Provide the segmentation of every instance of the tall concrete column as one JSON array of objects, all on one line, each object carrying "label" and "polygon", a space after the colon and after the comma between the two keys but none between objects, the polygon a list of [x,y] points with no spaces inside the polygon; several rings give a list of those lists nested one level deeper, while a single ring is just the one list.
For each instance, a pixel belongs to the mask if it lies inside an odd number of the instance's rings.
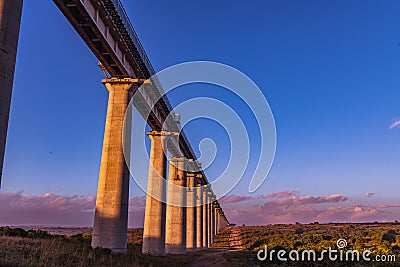
[{"label": "tall concrete column", "polygon": [[218,234],[219,230],[219,217],[220,217],[219,213],[219,209],[216,209],[215,229],[216,229],[215,234]]},{"label": "tall concrete column", "polygon": [[211,247],[212,245],[212,237],[213,233],[212,226],[212,219],[213,215],[212,210],[213,210],[212,206],[213,204],[211,200],[212,200],[212,195],[209,191],[209,203],[207,204],[208,206],[208,247]]},{"label": "tall concrete column", "polygon": [[204,188],[203,193],[203,202],[204,200],[203,207],[203,248],[205,248],[205,249],[209,247],[209,242],[208,244],[209,237],[208,239],[209,234],[208,229],[209,231],[209,217],[208,206],[209,208],[208,201],[208,192],[206,188]]},{"label": "tall concrete column", "polygon": [[204,221],[203,214],[203,203],[204,205],[203,198],[203,194],[201,185],[200,183],[197,187],[196,194],[197,192],[196,201],[197,201],[196,206],[196,232],[197,230],[196,237],[196,248],[200,251],[203,247],[203,219]]},{"label": "tall concrete column", "polygon": [[197,231],[196,226],[197,219],[196,218],[196,201],[195,182],[196,176],[195,178],[195,173],[188,173],[187,176],[187,207],[186,212],[187,216],[186,235],[186,247],[187,251],[195,251],[196,249],[196,235]]},{"label": "tall concrete column", "polygon": [[221,208],[216,208],[215,224],[215,235],[218,234],[219,230],[220,230],[219,227],[220,210],[220,209]]},{"label": "tall concrete column", "polygon": [[129,180],[130,174],[123,155],[123,132],[124,118],[128,103],[128,92],[135,82],[131,79],[112,79],[102,80],[109,92],[107,115],[104,136],[102,155],[99,178],[92,241],[92,247],[101,247],[110,249],[115,252],[125,252],[127,247],[127,231],[129,192]]},{"label": "tall concrete column", "polygon": [[211,237],[210,241],[211,245],[214,243],[215,229],[215,211],[214,202],[212,202],[210,207],[211,211],[211,223],[210,221],[211,226],[211,230],[210,239]]},{"label": "tall concrete column", "polygon": [[218,221],[218,232],[224,227],[222,226],[223,224],[222,210],[219,210]]},{"label": "tall concrete column", "polygon": [[186,160],[183,158],[171,158],[169,167],[168,188],[168,195],[166,227],[166,235],[165,254],[182,254],[186,253],[186,170]]},{"label": "tall concrete column", "polygon": [[1,182],[2,174],[5,150],[7,133],[10,107],[14,77],[15,66],[19,35],[22,10],[23,0],[0,0],[0,186]]},{"label": "tall concrete column", "polygon": [[216,227],[217,223],[217,209],[215,205],[214,206],[214,228],[213,226],[214,232],[214,237],[217,233],[217,230],[216,232],[217,226]]},{"label": "tall concrete column", "polygon": [[151,146],[149,163],[148,182],[146,198],[146,203],[143,238],[142,253],[160,256],[165,255],[165,235],[166,213],[166,169],[167,159],[164,150],[167,133],[154,131],[147,134],[149,135],[151,142]]}]

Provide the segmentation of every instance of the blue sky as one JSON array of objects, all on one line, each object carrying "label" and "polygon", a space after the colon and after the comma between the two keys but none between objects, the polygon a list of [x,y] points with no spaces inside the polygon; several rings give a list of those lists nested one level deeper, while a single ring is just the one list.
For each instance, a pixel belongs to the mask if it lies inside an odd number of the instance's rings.
[{"label": "blue sky", "polygon": [[[400,128],[389,129],[389,125],[400,118],[399,100],[400,96],[400,28],[398,20],[400,1],[254,1],[250,2],[238,1],[130,1],[124,0],[123,4],[154,67],[158,71],[175,64],[195,60],[206,60],[220,62],[234,67],[245,73],[261,88],[271,107],[276,121],[278,141],[275,161],[270,175],[255,195],[290,190],[300,191],[302,195],[328,196],[334,194],[346,195],[353,203],[399,203]],[[27,194],[42,195],[46,193],[89,196],[96,194],[107,99],[107,92],[101,83],[103,75],[97,66],[97,60],[51,1],[25,1],[2,186],[1,193],[22,191]],[[206,134],[194,125],[186,129],[194,145]],[[171,94],[170,99],[175,105],[195,94],[189,89],[181,94]],[[245,178],[231,194],[247,195],[249,176]],[[132,185],[131,196],[144,195],[136,186]],[[208,87],[195,93],[213,94],[212,88]],[[374,192],[374,198],[365,198],[365,192]],[[215,140],[222,140],[219,130]],[[218,165],[210,173],[218,173]],[[148,172],[144,163],[142,173]]]}]

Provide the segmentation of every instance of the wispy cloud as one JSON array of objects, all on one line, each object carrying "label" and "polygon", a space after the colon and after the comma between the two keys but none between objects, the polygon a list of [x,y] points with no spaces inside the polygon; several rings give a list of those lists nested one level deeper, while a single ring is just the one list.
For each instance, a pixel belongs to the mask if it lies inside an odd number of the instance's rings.
[{"label": "wispy cloud", "polygon": [[400,128],[400,120],[396,120],[394,121],[393,121],[389,127],[389,129],[391,129]]},{"label": "wispy cloud", "polygon": [[368,199],[369,198],[375,195],[375,193],[368,192],[367,191],[365,195]]},{"label": "wispy cloud", "polygon": [[229,195],[227,196],[225,196],[220,199],[220,203],[223,204],[237,203],[240,202],[251,200],[254,198],[250,196],[249,196]]},{"label": "wispy cloud", "polygon": [[380,205],[376,208],[400,208],[400,204],[382,204],[384,205]]},{"label": "wispy cloud", "polygon": [[262,195],[258,196],[259,199],[264,198],[280,198],[294,196],[298,194],[299,192],[300,191],[290,190],[286,190],[288,191],[277,192],[264,195]]},{"label": "wispy cloud", "polygon": [[263,203],[262,209],[266,210],[270,208],[289,208],[294,206],[311,205],[321,204],[328,203],[333,203],[342,202],[348,200],[348,198],[339,194],[332,194],[334,195],[319,197],[314,197],[310,195],[301,197],[294,196],[290,197],[273,200],[269,201],[264,204]]}]

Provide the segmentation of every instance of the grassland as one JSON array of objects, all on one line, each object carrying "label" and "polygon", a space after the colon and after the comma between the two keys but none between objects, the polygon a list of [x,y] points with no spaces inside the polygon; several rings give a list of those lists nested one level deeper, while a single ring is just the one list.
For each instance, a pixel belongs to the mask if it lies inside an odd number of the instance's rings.
[{"label": "grassland", "polygon": [[[90,244],[90,229],[68,229],[56,228],[48,232],[59,235],[50,235],[47,231],[28,229],[28,230],[5,227],[0,227],[0,266],[133,266],[258,266],[396,266],[400,266],[400,223],[343,224],[319,224],[270,225],[266,226],[242,226],[231,228],[227,228],[219,233],[215,240],[215,245],[213,249],[181,255],[170,255],[163,257],[154,257],[141,254],[142,235],[143,229],[130,229],[128,236],[128,254],[114,254],[106,249],[91,249]],[[304,250],[314,250],[319,252],[330,247],[334,249],[338,238],[343,238],[347,240],[346,249],[368,250],[372,251],[372,255],[396,255],[397,262],[338,262],[334,263],[326,260],[318,262],[281,262],[276,259],[272,261],[260,262],[257,258],[257,251],[266,247],[270,250],[296,250],[300,252]],[[73,235],[60,235],[60,233],[73,233]]]},{"label": "grassland", "polygon": [[[400,266],[400,223],[376,223],[354,224],[321,224],[316,223],[312,224],[273,225],[265,226],[243,226],[235,227],[235,234],[232,240],[232,232],[225,231],[221,232],[218,238],[220,239],[216,245],[224,248],[233,243],[241,242],[235,247],[240,247],[241,251],[224,254],[227,259],[236,266],[279,266],[283,265],[288,266]],[[268,251],[274,250],[276,251],[283,250],[289,253],[292,249],[300,252],[307,250],[314,250],[319,256],[322,250],[337,249],[336,243],[338,239],[345,239],[348,243],[343,249],[344,253],[348,250],[358,250],[361,256],[363,251],[368,250],[372,252],[370,256],[371,262],[364,262],[360,256],[360,262],[354,262],[339,261],[333,262],[327,257],[321,262],[284,262],[277,261],[276,255],[272,261],[259,262],[255,254],[267,246]],[[397,262],[376,262],[375,255],[394,255]]]}]

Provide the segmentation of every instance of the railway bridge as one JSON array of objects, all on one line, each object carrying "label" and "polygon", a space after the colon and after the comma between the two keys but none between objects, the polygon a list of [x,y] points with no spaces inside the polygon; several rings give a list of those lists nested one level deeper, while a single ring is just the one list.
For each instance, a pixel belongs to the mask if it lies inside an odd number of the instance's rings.
[{"label": "railway bridge", "polygon": [[[142,253],[154,255],[181,254],[210,247],[217,232],[230,224],[229,223],[193,150],[188,139],[180,126],[180,115],[175,113],[160,83],[155,76],[155,72],[123,7],[119,0],[52,0],[97,58],[107,78],[101,81],[109,92],[109,96],[99,177],[92,241],[92,246],[108,248],[115,252],[125,252],[127,248],[127,230],[130,174],[129,167],[129,158],[124,158],[123,146],[127,145],[122,137],[130,134],[131,129],[124,128],[125,115],[130,101],[135,93],[134,106],[142,115],[152,130],[147,134],[151,141]],[[17,50],[23,0],[0,0],[0,161],[0,176],[2,171]],[[166,157],[167,152],[171,154],[170,158]],[[175,200],[174,205],[168,200]]]}]

